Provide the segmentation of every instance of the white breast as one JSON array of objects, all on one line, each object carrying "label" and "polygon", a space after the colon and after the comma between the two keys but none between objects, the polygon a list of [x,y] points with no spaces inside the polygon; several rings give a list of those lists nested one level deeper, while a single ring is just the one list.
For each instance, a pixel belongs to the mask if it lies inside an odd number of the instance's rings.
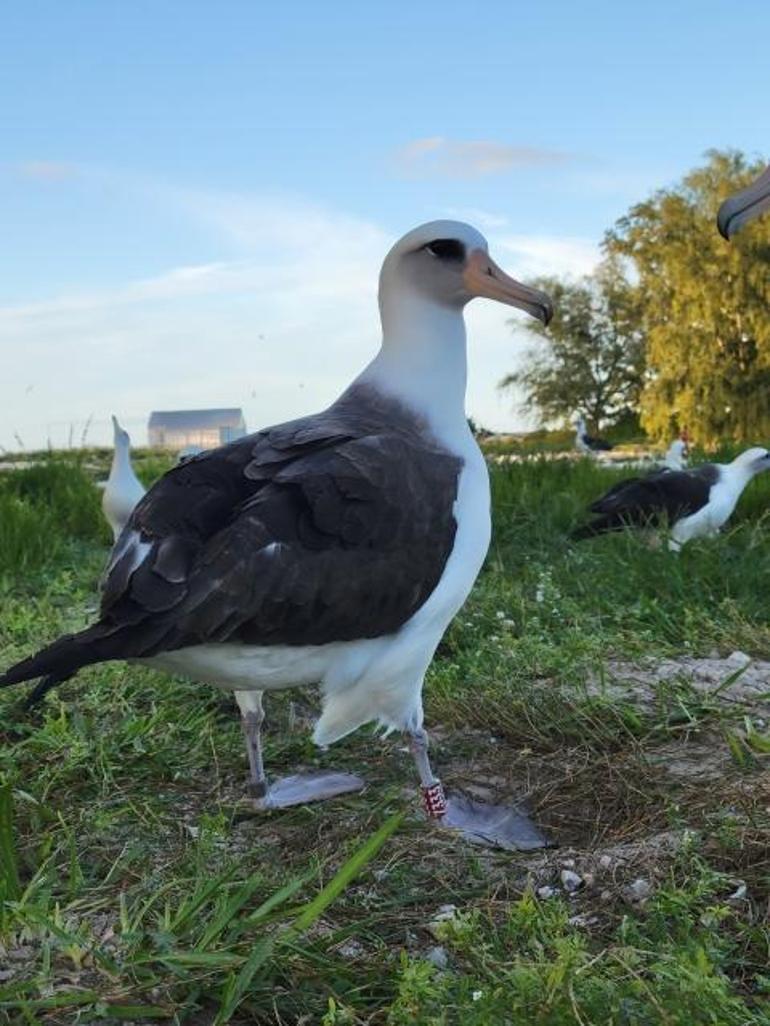
[{"label": "white breast", "polygon": [[695,513],[679,521],[672,531],[672,536],[676,542],[683,543],[694,538],[716,533],[727,521],[735,509],[740,493],[733,480],[726,474],[711,487],[707,504]]}]

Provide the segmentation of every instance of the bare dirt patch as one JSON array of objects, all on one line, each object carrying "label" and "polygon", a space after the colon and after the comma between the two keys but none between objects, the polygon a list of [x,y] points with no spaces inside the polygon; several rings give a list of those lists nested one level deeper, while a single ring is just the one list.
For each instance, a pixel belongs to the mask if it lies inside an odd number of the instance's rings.
[{"label": "bare dirt patch", "polygon": [[588,680],[587,693],[631,702],[649,710],[654,706],[662,687],[685,682],[700,694],[726,706],[739,706],[759,712],[770,713],[770,662],[754,659],[742,652],[736,651],[723,658],[717,656],[701,657],[684,656],[675,658],[649,659],[636,663],[618,660],[608,662],[605,672]]}]

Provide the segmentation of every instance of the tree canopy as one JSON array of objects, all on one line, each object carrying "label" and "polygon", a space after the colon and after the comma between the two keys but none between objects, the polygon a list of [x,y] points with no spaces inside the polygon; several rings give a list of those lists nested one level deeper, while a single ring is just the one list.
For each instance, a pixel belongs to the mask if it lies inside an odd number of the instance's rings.
[{"label": "tree canopy", "polygon": [[500,381],[501,388],[520,392],[522,410],[535,415],[542,426],[556,423],[578,412],[582,413],[593,429],[614,424],[628,416],[637,406],[643,378],[644,360],[644,341],[637,308],[638,294],[623,277],[620,261],[611,256],[591,275],[574,282],[547,277],[532,282],[553,297],[555,314],[547,329],[535,321],[527,322],[527,330],[538,339],[523,355],[520,368]]},{"label": "tree canopy", "polygon": [[748,184],[762,168],[763,162],[750,162],[740,153],[711,151],[704,165],[694,170],[674,187],[658,191],[648,200],[633,207],[606,236],[605,249],[612,258],[629,261],[640,328],[646,338],[646,369],[640,404],[642,426],[654,437],[667,438],[685,426],[705,445],[725,437],[750,442],[770,435],[770,217],[757,220],[727,244],[716,232],[715,217],[719,204],[726,196]]}]

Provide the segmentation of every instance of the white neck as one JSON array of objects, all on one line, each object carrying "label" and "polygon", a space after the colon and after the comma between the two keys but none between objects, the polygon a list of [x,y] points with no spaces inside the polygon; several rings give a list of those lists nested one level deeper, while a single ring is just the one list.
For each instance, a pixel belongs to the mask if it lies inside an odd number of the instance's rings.
[{"label": "white neck", "polygon": [[753,478],[757,472],[756,468],[751,464],[742,463],[735,460],[729,464],[723,465],[723,469],[727,478],[735,489],[740,493]]},{"label": "white neck", "polygon": [[435,433],[443,437],[466,431],[465,396],[467,380],[466,333],[462,309],[438,304],[411,290],[402,289],[397,293],[382,291],[380,301],[383,336],[381,348],[377,355],[358,377],[357,382],[369,384],[400,399],[425,418]]},{"label": "white neck", "polygon": [[135,477],[130,457],[130,446],[119,442],[115,444],[112,461],[110,475],[111,478],[124,478],[128,476]]}]

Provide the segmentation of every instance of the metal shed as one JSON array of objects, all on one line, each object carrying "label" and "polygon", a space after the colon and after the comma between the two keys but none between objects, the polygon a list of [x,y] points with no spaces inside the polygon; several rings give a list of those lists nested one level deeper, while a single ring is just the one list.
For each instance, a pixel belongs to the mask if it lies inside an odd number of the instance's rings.
[{"label": "metal shed", "polygon": [[246,434],[246,425],[241,408],[225,408],[220,409],[157,411],[151,413],[148,424],[148,441],[150,446],[178,450],[188,446],[194,446],[202,449],[213,448],[242,437]]}]

